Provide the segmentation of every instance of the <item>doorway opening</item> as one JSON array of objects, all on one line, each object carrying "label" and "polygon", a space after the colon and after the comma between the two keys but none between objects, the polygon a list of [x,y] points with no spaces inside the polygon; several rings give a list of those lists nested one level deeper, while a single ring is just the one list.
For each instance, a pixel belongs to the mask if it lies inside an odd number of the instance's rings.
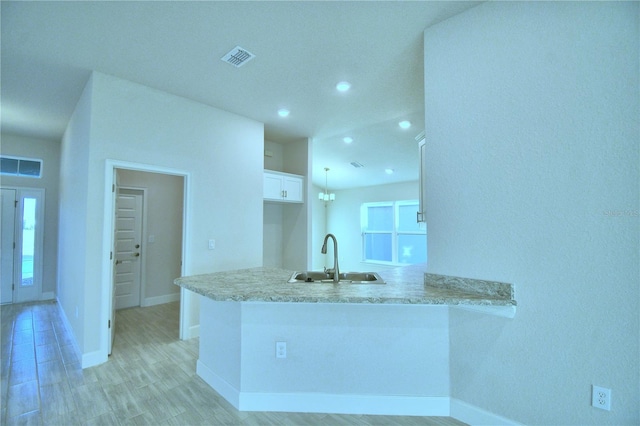
[{"label": "doorway opening", "polygon": [[132,307],[145,307],[179,301],[180,319],[176,337],[183,339],[191,337],[183,331],[189,325],[184,318],[189,318],[191,307],[190,297],[172,283],[175,278],[186,274],[184,266],[188,257],[187,248],[187,209],[189,174],[181,171],[159,167],[111,160],[107,160],[105,179],[105,242],[103,247],[109,262],[104,268],[102,290],[104,297],[102,304],[108,326],[102,341],[107,355],[111,353],[116,335],[116,310]]},{"label": "doorway opening", "polygon": [[40,300],[42,291],[43,243],[44,227],[44,210],[45,190],[41,188],[13,188],[3,187],[1,199],[1,239],[2,265],[0,295],[0,303],[19,303]]}]

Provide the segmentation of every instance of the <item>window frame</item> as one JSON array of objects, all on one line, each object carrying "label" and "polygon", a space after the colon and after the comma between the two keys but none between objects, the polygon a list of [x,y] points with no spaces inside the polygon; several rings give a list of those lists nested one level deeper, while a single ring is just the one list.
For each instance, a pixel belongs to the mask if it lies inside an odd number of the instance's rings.
[{"label": "window frame", "polygon": [[[3,172],[0,168],[0,175],[5,176],[10,176],[24,178],[40,179],[43,175],[43,169],[44,163],[42,159],[16,156],[6,155],[0,155],[0,161],[5,159],[10,160],[15,160],[18,162],[16,171],[15,173]],[[21,168],[20,167],[20,162],[30,162],[39,164],[39,173],[36,175],[28,174],[24,174],[20,173]]]},{"label": "window frame", "polygon": [[[417,230],[403,231],[399,231],[400,221],[400,217],[399,210],[401,206],[416,205],[416,212],[419,211],[419,200],[400,200],[362,203],[360,214],[361,236],[361,262],[368,263],[396,266],[405,266],[410,264],[400,262],[398,258],[398,241],[400,235],[424,235],[426,245],[426,229],[420,226]],[[391,246],[392,260],[388,261],[372,259],[367,259],[366,254],[366,234],[391,234]],[[368,212],[370,207],[392,207],[393,217],[393,228],[391,231],[385,230],[367,230],[368,220]]]}]

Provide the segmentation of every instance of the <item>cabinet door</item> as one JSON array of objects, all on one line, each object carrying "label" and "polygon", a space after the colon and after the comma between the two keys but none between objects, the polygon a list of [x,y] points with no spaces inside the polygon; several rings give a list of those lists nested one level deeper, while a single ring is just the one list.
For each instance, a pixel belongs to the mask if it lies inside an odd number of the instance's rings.
[{"label": "cabinet door", "polygon": [[273,200],[282,200],[283,196],[282,180],[282,176],[268,173],[264,173],[264,189],[263,198]]},{"label": "cabinet door", "polygon": [[284,176],[283,179],[284,201],[291,202],[303,202],[303,183],[302,179],[295,177]]}]

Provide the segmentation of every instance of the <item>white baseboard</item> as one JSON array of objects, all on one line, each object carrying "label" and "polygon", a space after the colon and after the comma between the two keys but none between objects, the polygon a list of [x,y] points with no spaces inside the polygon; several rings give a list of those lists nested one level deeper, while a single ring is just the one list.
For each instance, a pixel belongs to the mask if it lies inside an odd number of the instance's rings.
[{"label": "white baseboard", "polygon": [[450,416],[450,397],[403,396],[391,395],[359,395],[312,393],[277,393],[241,392],[219,376],[198,360],[197,365],[197,374],[208,384],[237,409],[241,411],[313,412],[324,413],[388,415],[443,416]]},{"label": "white baseboard", "polygon": [[308,393],[270,393],[240,392],[240,410],[245,411],[311,412],[322,413],[353,414],[384,415],[427,416],[449,416],[449,408],[450,402],[448,397],[407,396],[391,395],[359,395]]},{"label": "white baseboard", "polygon": [[210,386],[216,391],[226,400],[237,409],[239,409],[239,391],[215,373],[208,367],[199,360],[198,359],[196,367],[196,373]]},{"label": "white baseboard", "polygon": [[82,358],[82,367],[83,369],[95,366],[104,363],[108,361],[108,356],[105,356],[104,352],[100,351],[95,351],[90,353],[82,354],[81,360]]},{"label": "white baseboard", "polygon": [[144,298],[141,304],[141,307],[146,307],[163,304],[178,301],[180,300],[180,293],[179,292],[166,295],[152,297]]},{"label": "white baseboard", "polygon": [[188,335],[187,339],[195,338],[200,336],[200,325],[189,326],[189,337]]},{"label": "white baseboard", "polygon": [[[83,355],[77,343],[73,329],[64,310],[59,300],[56,297],[56,305],[61,318],[68,333],[72,340],[71,346],[72,346],[76,356],[78,360],[83,360]],[[84,368],[84,361],[82,364],[82,368]]]},{"label": "white baseboard", "polygon": [[46,300],[52,300],[56,299],[55,294],[54,292],[44,292],[42,293],[41,294],[41,300],[45,301]]},{"label": "white baseboard", "polygon": [[467,403],[451,397],[450,412],[450,416],[458,420],[473,426],[491,425],[492,426],[504,425],[517,426],[522,426],[522,424],[498,415],[492,413]]}]

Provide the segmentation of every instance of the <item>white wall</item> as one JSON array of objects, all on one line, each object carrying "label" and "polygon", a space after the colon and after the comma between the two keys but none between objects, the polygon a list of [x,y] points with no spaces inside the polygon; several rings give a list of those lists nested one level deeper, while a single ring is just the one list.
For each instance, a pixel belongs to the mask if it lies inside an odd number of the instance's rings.
[{"label": "white wall", "polygon": [[[333,191],[336,195],[336,200],[327,204],[326,211],[326,233],[333,233],[337,238],[339,245],[339,263],[341,271],[379,271],[395,267],[372,263],[362,262],[362,242],[360,216],[360,208],[362,203],[418,199],[419,191],[418,181],[412,181],[393,184],[364,187],[346,190]],[[333,247],[329,243],[326,255],[321,254],[322,240],[320,240],[319,245],[312,247],[312,254],[314,258],[314,265],[318,264],[322,267],[333,267]],[[418,148],[416,143],[416,158],[418,155]]]},{"label": "white wall", "polygon": [[309,142],[307,138],[302,140],[283,144],[270,141],[265,141],[264,149],[272,153],[271,157],[264,156],[264,169],[273,170],[305,176],[305,204],[264,203],[263,258],[263,266],[300,270],[308,268],[308,236],[310,232],[311,208],[307,200],[309,191],[308,166],[310,162],[309,155]]},{"label": "white wall", "polygon": [[[144,270],[145,284],[141,300],[142,306],[148,306],[156,301],[171,300],[171,296],[176,296],[180,291],[179,287],[174,285],[173,281],[181,275],[182,248],[183,200],[184,177],[170,175],[129,170],[118,170],[119,176],[119,184],[124,187],[144,188],[146,196],[144,218],[145,222],[142,246],[145,256]],[[153,236],[153,242],[149,241],[149,236]]]},{"label": "white wall", "polygon": [[[454,310],[451,314],[451,396],[524,424],[640,424],[639,363],[639,163],[639,11],[637,2],[488,2],[425,30],[425,82],[427,145],[427,220],[429,227],[429,272],[515,283],[518,311],[513,321]],[[590,407],[591,384],[612,388],[612,410],[608,412]]]},{"label": "white wall", "polygon": [[42,175],[39,179],[5,175],[1,176],[1,186],[9,187],[45,188],[45,193],[43,268],[42,291],[44,296],[54,295],[56,290],[58,230],[58,192],[60,153],[60,141],[48,140],[3,133],[1,136],[2,142],[0,147],[2,155],[32,158],[43,160]]},{"label": "white wall", "polygon": [[[63,173],[77,173],[78,180],[85,182],[75,193],[80,211],[73,224],[87,230],[85,235],[74,235],[79,246],[71,247],[68,241],[62,241],[60,286],[84,293],[84,312],[81,318],[84,328],[74,325],[74,332],[83,353],[102,352],[106,327],[100,323],[106,315],[101,309],[101,287],[95,283],[102,273],[102,259],[105,183],[105,159],[141,163],[190,172],[190,183],[187,245],[188,259],[185,269],[189,275],[262,265],[262,219],[262,210],[263,124],[195,102],[100,73],[94,73],[86,91],[90,94],[87,104],[90,115],[83,115],[80,124],[88,131],[76,136],[71,125],[66,134],[67,144],[63,144],[63,159],[74,146],[87,154],[78,159],[80,164],[63,163]],[[216,239],[216,250],[208,250],[206,241],[211,238]],[[69,222],[70,212],[61,211],[61,221]],[[60,190],[65,193],[72,184],[66,180]],[[83,256],[69,256],[70,251],[77,253],[80,246]],[[72,312],[66,303],[63,307],[68,317]]]},{"label": "white wall", "polygon": [[[102,222],[93,217],[91,221],[87,216],[88,207],[87,202],[88,190],[90,136],[93,75],[89,80],[76,107],[62,139],[61,150],[59,192],[58,260],[57,299],[72,329],[79,352],[84,353],[86,330],[95,335],[99,334],[99,304],[97,300],[92,303],[86,299],[88,282],[94,285],[99,276],[94,270],[91,279],[87,276],[87,264],[88,259],[87,246],[91,242],[87,238],[87,228],[91,226],[98,227]],[[91,317],[91,323],[85,321],[86,317]]]}]

